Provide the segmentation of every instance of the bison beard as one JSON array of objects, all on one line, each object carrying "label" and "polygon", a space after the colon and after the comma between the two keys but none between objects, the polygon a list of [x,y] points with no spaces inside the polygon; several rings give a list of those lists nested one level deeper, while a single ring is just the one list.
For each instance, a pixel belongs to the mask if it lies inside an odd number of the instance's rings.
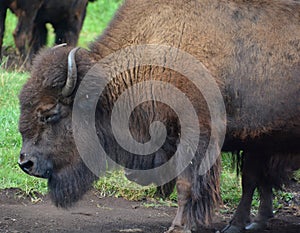
[{"label": "bison beard", "polygon": [[91,188],[92,184],[98,177],[92,173],[85,165],[81,159],[75,166],[70,166],[56,173],[52,174],[48,181],[48,187],[50,191],[50,196],[54,204],[58,207],[67,208],[73,206],[71,205],[81,199],[84,194]]}]

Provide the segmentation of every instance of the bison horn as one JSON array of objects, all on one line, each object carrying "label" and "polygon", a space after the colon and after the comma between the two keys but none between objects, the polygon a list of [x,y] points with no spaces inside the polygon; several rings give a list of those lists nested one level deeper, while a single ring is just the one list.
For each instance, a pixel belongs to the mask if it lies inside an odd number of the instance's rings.
[{"label": "bison horn", "polygon": [[52,50],[54,50],[58,48],[67,46],[67,44],[65,43],[61,43],[63,44],[54,45],[56,46],[52,47]]},{"label": "bison horn", "polygon": [[68,73],[66,83],[64,87],[63,86],[62,95],[65,97],[69,97],[73,92],[76,86],[77,78],[77,69],[75,59],[75,55],[76,53],[79,49],[79,47],[76,47],[71,50],[68,56]]}]

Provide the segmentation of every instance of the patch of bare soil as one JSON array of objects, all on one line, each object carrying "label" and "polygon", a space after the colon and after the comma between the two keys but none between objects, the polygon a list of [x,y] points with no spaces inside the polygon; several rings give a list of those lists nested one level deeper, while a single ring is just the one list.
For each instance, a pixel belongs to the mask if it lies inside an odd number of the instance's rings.
[{"label": "patch of bare soil", "polygon": [[[99,198],[95,190],[90,191],[76,206],[67,210],[59,209],[53,206],[48,196],[40,196],[37,202],[34,203],[30,198],[25,196],[20,190],[14,189],[8,189],[0,191],[0,232],[11,232],[15,233],[22,232],[27,233],[54,232],[84,233],[89,232],[113,233],[122,232],[134,232],[157,233],[163,232],[167,230],[176,212],[176,208],[172,207],[155,207],[147,208],[142,204],[147,201],[136,202],[129,201],[119,198]],[[267,228],[263,233],[300,233],[300,219],[299,206],[292,205],[281,210],[276,214],[276,218],[270,220]],[[232,214],[217,214],[211,228],[199,230],[202,233],[211,233],[223,228],[229,220]],[[295,188],[299,195],[299,183]]]}]

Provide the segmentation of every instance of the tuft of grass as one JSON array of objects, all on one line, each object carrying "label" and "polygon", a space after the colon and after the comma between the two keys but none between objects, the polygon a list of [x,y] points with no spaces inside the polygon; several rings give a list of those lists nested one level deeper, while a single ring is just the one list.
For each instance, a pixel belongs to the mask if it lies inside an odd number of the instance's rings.
[{"label": "tuft of grass", "polygon": [[221,175],[221,194],[223,201],[224,205],[231,208],[236,205],[239,201],[241,196],[241,184],[240,177],[237,177],[235,173],[231,171],[223,169]]},{"label": "tuft of grass", "polygon": [[147,201],[143,203],[143,206],[148,208],[153,207],[167,206],[172,207],[177,207],[177,195],[176,190],[168,197],[164,199],[156,196],[156,187],[153,185],[145,186],[141,186],[135,183],[128,180],[125,176],[123,170],[119,170],[115,171],[111,171],[107,172],[105,177],[101,177],[96,183],[95,181],[94,188],[96,189],[98,194],[102,197],[114,197],[118,198],[122,197],[128,200],[136,201],[147,200]]},{"label": "tuft of grass", "polygon": [[101,196],[123,197],[124,198],[130,200],[142,200],[146,198],[153,198],[155,193],[156,189],[153,185],[147,186],[141,186],[135,183],[128,180],[125,176],[123,171],[121,170],[117,170],[119,171],[107,172],[107,173],[105,177],[101,177],[94,185],[94,186],[98,191]]}]

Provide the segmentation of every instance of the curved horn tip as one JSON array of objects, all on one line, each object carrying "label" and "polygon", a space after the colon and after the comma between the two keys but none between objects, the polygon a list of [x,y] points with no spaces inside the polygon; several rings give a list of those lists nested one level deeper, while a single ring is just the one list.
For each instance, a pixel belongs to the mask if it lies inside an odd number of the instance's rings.
[{"label": "curved horn tip", "polygon": [[54,50],[58,48],[65,47],[67,46],[67,43],[61,43],[63,44],[59,44],[52,47],[51,49]]},{"label": "curved horn tip", "polygon": [[75,58],[76,52],[81,48],[79,47],[75,47],[77,48],[73,48],[69,53],[68,58],[68,73],[66,83],[62,90],[62,95],[65,97],[69,97],[73,92],[76,86],[77,80],[77,70]]}]

